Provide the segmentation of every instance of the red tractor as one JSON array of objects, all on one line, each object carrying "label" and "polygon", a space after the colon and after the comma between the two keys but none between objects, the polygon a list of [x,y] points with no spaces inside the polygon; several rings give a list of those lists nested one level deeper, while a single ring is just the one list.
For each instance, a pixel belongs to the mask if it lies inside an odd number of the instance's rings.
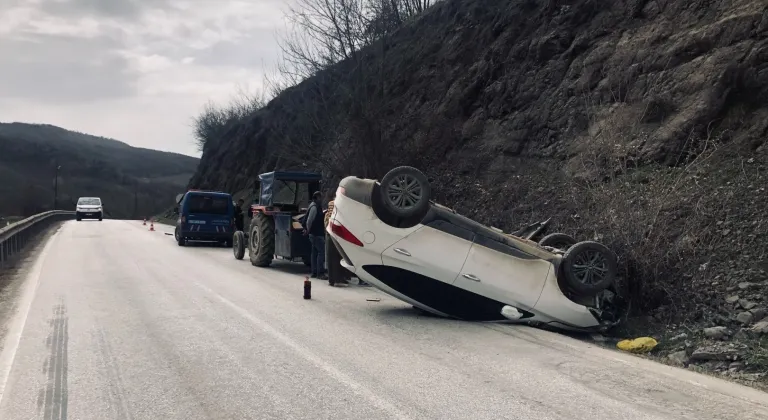
[{"label": "red tractor", "polygon": [[237,231],[233,237],[233,251],[236,259],[243,259],[246,247],[249,251],[249,257],[253,266],[268,267],[275,258],[293,261],[300,260],[306,265],[310,264],[311,245],[307,236],[303,235],[303,221],[313,193],[320,190],[322,176],[317,173],[278,171],[259,175],[259,180],[254,189],[258,194],[248,212],[248,216],[251,220],[247,232]]}]

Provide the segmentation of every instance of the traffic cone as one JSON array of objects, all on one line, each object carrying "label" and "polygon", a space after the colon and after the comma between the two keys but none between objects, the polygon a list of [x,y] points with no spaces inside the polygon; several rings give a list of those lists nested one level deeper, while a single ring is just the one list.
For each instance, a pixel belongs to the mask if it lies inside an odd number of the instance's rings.
[{"label": "traffic cone", "polygon": [[145,226],[148,224],[146,223],[147,219],[145,217],[143,220],[143,225]]},{"label": "traffic cone", "polygon": [[151,220],[150,225],[149,231],[155,231],[153,221],[152,222]]}]

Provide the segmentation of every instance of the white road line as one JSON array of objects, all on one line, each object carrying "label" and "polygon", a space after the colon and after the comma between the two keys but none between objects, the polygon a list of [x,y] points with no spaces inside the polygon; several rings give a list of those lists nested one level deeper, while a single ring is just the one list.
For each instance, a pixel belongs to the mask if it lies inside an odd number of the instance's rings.
[{"label": "white road line", "polygon": [[289,337],[277,330],[267,323],[253,315],[245,309],[225,298],[202,284],[195,283],[195,285],[214,296],[219,300],[268,334],[272,336],[277,340],[290,348],[303,358],[317,367],[325,371],[338,381],[351,389],[356,393],[366,398],[373,404],[397,419],[406,420],[410,420],[409,416],[394,405],[339,370],[329,363]]},{"label": "white road line", "polygon": [[8,324],[8,332],[3,343],[2,350],[0,353],[0,407],[2,402],[10,372],[12,368],[20,341],[29,313],[29,311],[39,286],[41,273],[45,258],[58,235],[61,228],[59,228],[48,238],[42,250],[37,257],[32,267],[23,281],[21,296],[18,302],[16,313],[10,317]]}]

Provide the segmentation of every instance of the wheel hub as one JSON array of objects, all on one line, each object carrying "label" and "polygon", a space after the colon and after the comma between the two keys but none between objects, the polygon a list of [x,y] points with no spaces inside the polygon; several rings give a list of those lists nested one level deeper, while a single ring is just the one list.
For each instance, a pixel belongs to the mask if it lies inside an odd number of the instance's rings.
[{"label": "wheel hub", "polygon": [[391,182],[389,184],[387,188],[387,196],[389,200],[396,208],[407,209],[411,208],[420,202],[422,198],[422,187],[416,178],[409,175],[400,175]]}]

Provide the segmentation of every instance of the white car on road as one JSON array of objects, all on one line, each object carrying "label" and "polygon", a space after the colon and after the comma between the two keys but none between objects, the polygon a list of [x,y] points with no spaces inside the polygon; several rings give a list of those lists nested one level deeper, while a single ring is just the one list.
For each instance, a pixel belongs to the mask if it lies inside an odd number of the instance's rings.
[{"label": "white car on road", "polygon": [[[476,321],[511,321],[544,324],[563,329],[586,331],[606,329],[616,324],[619,316],[614,304],[617,267],[615,255],[601,243],[570,240],[559,250],[482,225],[430,200],[431,188],[425,175],[417,169],[403,166],[393,169],[379,181],[351,176],[340,181],[332,214],[327,230],[342,259],[342,266],[373,286],[420,309],[437,315]],[[567,235],[557,234],[561,239]]]},{"label": "white car on road", "polygon": [[77,202],[76,207],[76,217],[77,221],[81,221],[83,219],[98,219],[100,222],[103,218],[103,209],[101,199],[98,197],[80,197]]}]

